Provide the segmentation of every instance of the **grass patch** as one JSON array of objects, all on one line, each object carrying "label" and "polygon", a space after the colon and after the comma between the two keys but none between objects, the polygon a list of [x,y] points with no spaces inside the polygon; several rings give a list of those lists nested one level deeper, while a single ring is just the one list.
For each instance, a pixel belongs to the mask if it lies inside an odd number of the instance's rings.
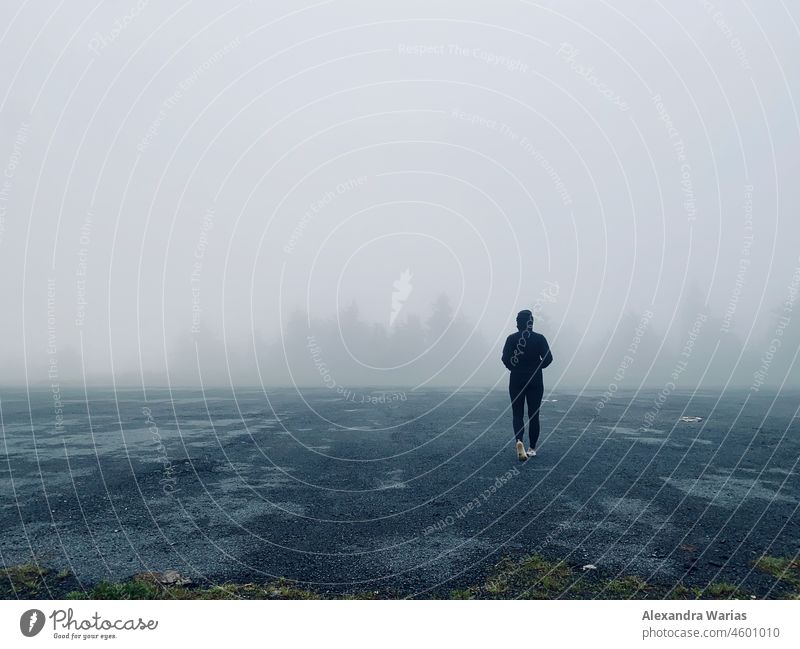
[{"label": "grass patch", "polygon": [[674,587],[669,594],[670,599],[696,599],[697,597],[696,587],[690,588],[681,583],[680,583]]},{"label": "grass patch", "polygon": [[516,560],[507,558],[498,563],[482,587],[451,592],[450,598],[492,598],[513,599],[522,598],[543,599],[547,598],[578,599],[713,599],[733,598],[746,599],[749,595],[733,584],[724,582],[712,583],[703,589],[695,585],[688,586],[682,583],[676,586],[651,584],[635,574],[604,578],[597,571],[585,572],[560,560],[552,561],[540,555],[528,555]]},{"label": "grass patch", "polygon": [[[87,590],[77,590],[82,586],[68,570],[50,571],[32,562],[0,570],[0,599],[49,597],[86,600],[228,600],[238,599],[275,600],[349,599],[354,600],[394,599],[412,596],[407,593],[390,591],[319,592],[287,579],[280,579],[263,583],[227,583],[211,585],[197,585],[174,571],[159,573],[142,573],[122,582],[101,581]],[[586,572],[561,560],[550,560],[541,555],[533,554],[515,558],[506,557],[496,564],[482,584],[458,588],[433,596],[445,599],[469,600],[476,599],[592,599],[599,598],[622,599],[745,599],[753,597],[732,583],[718,582],[702,586],[680,583],[674,586],[667,584],[650,584],[636,575],[616,576],[610,579],[597,570]],[[786,586],[787,590],[772,596],[800,600],[800,560],[764,555],[755,561],[755,566]]]},{"label": "grass patch", "polygon": [[340,598],[342,599],[349,600],[367,600],[390,599],[387,597],[381,597],[379,591],[363,591],[359,592],[346,594]]},{"label": "grass patch", "polygon": [[760,570],[772,576],[780,582],[792,588],[794,592],[790,593],[786,596],[790,599],[800,599],[800,560],[764,555],[755,561],[755,566]]},{"label": "grass patch", "polygon": [[627,599],[636,598],[640,593],[647,592],[651,587],[642,579],[636,576],[625,576],[611,580],[604,584],[604,589],[616,599]]},{"label": "grass patch", "polygon": [[488,577],[482,589],[484,596],[495,597],[523,597],[542,598],[555,597],[566,589],[575,580],[572,568],[562,561],[552,562],[538,554],[525,556],[518,560],[507,558],[503,559],[497,566],[493,574]]},{"label": "grass patch", "polygon": [[800,589],[800,561],[792,559],[764,555],[755,562],[756,567],[778,579]]},{"label": "grass patch", "polygon": [[23,597],[35,595],[45,583],[44,579],[48,572],[47,570],[33,563],[28,563],[6,568],[0,570],[0,589],[12,596]]},{"label": "grass patch", "polygon": [[724,582],[714,582],[703,588],[695,585],[688,587],[681,583],[672,589],[667,596],[671,599],[740,599],[745,600],[754,598],[750,594],[743,590],[735,584]]},{"label": "grass patch", "polygon": [[668,599],[677,599],[681,600],[690,599],[702,599],[704,591],[699,587],[695,585],[688,587],[682,583],[680,583],[672,589],[667,594]]},{"label": "grass patch", "polygon": [[268,585],[266,590],[270,590],[273,598],[280,599],[290,599],[295,600],[300,599],[304,600],[321,599],[320,595],[313,591],[299,588],[287,580],[281,579]]},{"label": "grass patch", "polygon": [[73,591],[67,594],[67,599],[121,600],[161,599],[161,591],[156,585],[140,580],[120,583],[114,583],[106,581],[101,581],[89,591],[85,593],[80,591]]},{"label": "grass patch", "polygon": [[[146,576],[142,575],[125,582],[115,583],[104,581],[97,584],[88,592],[74,591],[66,595],[68,599],[111,600],[220,600],[243,599],[281,599],[300,600],[321,599],[320,593],[300,588],[289,581],[282,579],[264,584],[247,583],[243,584],[226,583],[205,587],[196,587],[188,585],[164,585]],[[367,599],[367,596],[359,597],[353,597]],[[374,593],[368,598],[375,598]]]},{"label": "grass patch", "polygon": [[734,584],[723,582],[709,584],[705,592],[709,595],[716,599],[723,599],[734,598],[739,599],[748,597]]}]

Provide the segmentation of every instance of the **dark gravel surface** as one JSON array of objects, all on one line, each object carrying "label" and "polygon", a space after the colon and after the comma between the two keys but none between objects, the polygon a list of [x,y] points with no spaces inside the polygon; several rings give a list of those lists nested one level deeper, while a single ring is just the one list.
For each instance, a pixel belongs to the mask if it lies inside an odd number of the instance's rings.
[{"label": "dark gravel surface", "polygon": [[[701,585],[725,580],[763,597],[781,596],[775,580],[752,566],[758,556],[796,557],[800,539],[798,459],[800,455],[798,394],[734,393],[669,394],[651,427],[644,424],[654,407],[657,392],[619,393],[596,415],[599,393],[553,393],[544,405],[540,456],[520,464],[512,450],[506,392],[426,390],[377,403],[359,403],[371,391],[355,392],[348,401],[330,390],[218,390],[134,390],[82,392],[62,390],[63,428],[56,428],[53,394],[45,390],[29,392],[2,388],[2,443],[0,447],[0,561],[8,566],[34,561],[53,570],[70,570],[83,588],[103,579],[122,580],[142,571],[176,569],[199,584],[289,578],[324,592],[367,591],[428,596],[479,583],[502,557],[536,553],[580,567],[592,563],[603,576],[637,575],[651,583]],[[701,416],[702,422],[680,422],[683,415]]]}]

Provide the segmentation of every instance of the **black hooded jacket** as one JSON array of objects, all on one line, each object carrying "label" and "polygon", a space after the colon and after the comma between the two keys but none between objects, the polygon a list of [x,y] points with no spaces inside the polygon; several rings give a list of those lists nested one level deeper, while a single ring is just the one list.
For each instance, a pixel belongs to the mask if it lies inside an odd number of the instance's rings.
[{"label": "black hooded jacket", "polygon": [[541,370],[550,365],[553,359],[548,343],[544,336],[529,329],[525,329],[509,335],[502,351],[502,363],[515,375],[530,375],[541,374]]}]

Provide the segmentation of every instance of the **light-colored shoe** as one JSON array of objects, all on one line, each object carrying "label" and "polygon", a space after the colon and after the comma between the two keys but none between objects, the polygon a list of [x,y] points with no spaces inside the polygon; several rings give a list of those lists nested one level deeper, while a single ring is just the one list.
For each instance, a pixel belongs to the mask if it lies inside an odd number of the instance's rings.
[{"label": "light-colored shoe", "polygon": [[516,443],[516,449],[517,455],[519,460],[523,462],[527,460],[528,456],[525,451],[524,444],[518,440]]},{"label": "light-colored shoe", "polygon": [[527,457],[536,457],[537,453],[535,449],[531,448],[528,448],[527,452],[526,450]]}]

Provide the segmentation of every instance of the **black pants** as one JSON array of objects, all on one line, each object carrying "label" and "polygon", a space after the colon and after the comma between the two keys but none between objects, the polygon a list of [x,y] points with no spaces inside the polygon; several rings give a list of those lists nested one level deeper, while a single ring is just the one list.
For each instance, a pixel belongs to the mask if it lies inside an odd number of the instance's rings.
[{"label": "black pants", "polygon": [[543,395],[543,382],[541,373],[536,374],[518,373],[512,372],[510,376],[509,389],[512,406],[513,424],[516,441],[523,441],[525,429],[524,420],[524,408],[527,401],[530,447],[535,449],[540,431],[539,412]]}]

